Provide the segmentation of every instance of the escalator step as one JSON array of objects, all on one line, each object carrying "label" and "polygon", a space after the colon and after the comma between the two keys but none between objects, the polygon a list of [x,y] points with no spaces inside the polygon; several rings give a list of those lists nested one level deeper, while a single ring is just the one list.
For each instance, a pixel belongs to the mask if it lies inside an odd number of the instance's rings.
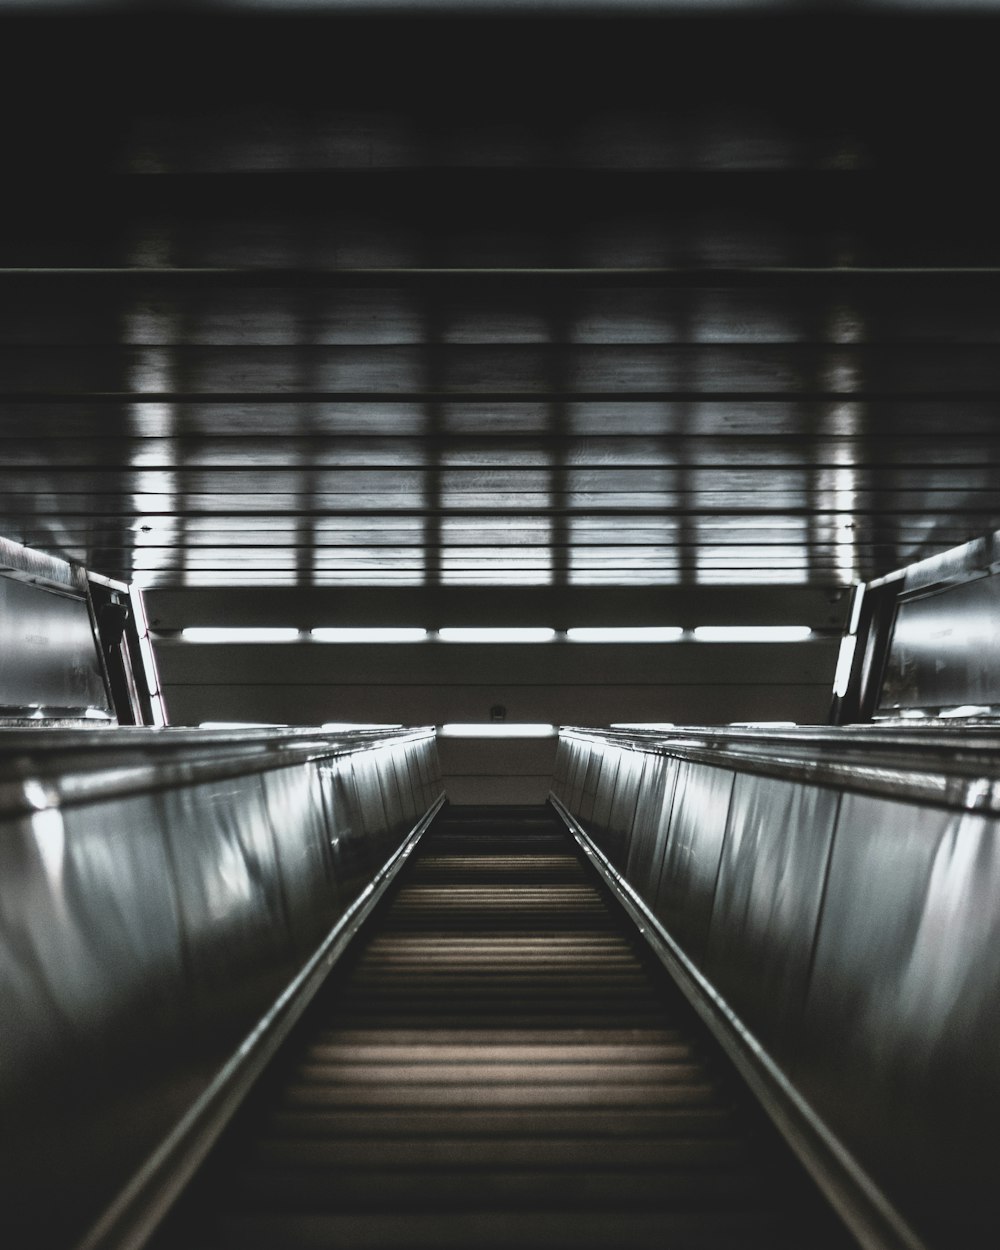
[{"label": "escalator step", "polygon": [[155,1242],[156,1250],[420,1250],[522,1248],[590,1250],[743,1250],[854,1245],[759,1122],[696,1028],[677,990],[650,964],[627,920],[607,898],[555,820],[535,814],[519,825],[514,815],[438,821],[307,1016]]}]

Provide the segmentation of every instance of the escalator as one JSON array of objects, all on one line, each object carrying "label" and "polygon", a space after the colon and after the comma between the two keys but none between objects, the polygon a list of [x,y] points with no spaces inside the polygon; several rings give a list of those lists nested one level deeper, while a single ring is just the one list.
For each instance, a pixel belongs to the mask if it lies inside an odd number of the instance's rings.
[{"label": "escalator", "polygon": [[681,997],[554,816],[545,809],[449,809],[437,820],[152,1243],[159,1250],[294,1250],[323,1247],[410,1250],[450,1247],[703,1248],[847,1247],[855,1245],[740,1085]]}]

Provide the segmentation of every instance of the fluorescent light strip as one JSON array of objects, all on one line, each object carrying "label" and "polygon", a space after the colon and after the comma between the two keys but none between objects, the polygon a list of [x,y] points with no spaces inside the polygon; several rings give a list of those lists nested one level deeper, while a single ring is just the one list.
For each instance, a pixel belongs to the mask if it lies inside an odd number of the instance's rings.
[{"label": "fluorescent light strip", "polygon": [[693,635],[697,642],[739,642],[752,643],[804,641],[811,636],[813,630],[809,626],[790,625],[786,626],[702,626],[694,629]]},{"label": "fluorescent light strip", "polygon": [[485,628],[459,627],[446,627],[438,630],[438,637],[445,642],[470,643],[538,643],[551,641],[555,636],[555,630],[547,627],[489,627]]},{"label": "fluorescent light strip", "polygon": [[313,640],[321,642],[338,643],[407,643],[423,641],[427,638],[428,632],[425,628],[409,627],[323,627],[311,629],[310,634]]},{"label": "fluorescent light strip", "polygon": [[257,728],[287,728],[287,725],[272,723],[237,721],[209,721],[200,723],[199,728],[225,730]]},{"label": "fluorescent light strip", "polygon": [[681,627],[669,626],[640,626],[636,627],[576,627],[566,630],[566,636],[570,642],[612,643],[667,642],[676,641],[682,637],[684,631]]},{"label": "fluorescent light strip", "polygon": [[859,626],[862,605],[866,591],[866,585],[862,582],[858,582],[855,587],[850,620],[848,631],[849,634],[856,634]]},{"label": "fluorescent light strip", "polygon": [[793,728],[797,726],[797,722],[791,721],[749,721],[745,722],[729,722],[730,727],[768,729]]},{"label": "fluorescent light strip", "polygon": [[615,722],[609,726],[613,729],[636,730],[653,730],[670,729],[675,727],[675,722]]},{"label": "fluorescent light strip", "polygon": [[182,629],[181,634],[185,641],[197,643],[272,643],[297,641],[301,632],[295,627],[193,627]]},{"label": "fluorescent light strip", "polygon": [[439,730],[439,735],[447,737],[491,738],[507,737],[518,738],[536,738],[549,737],[555,735],[555,726],[551,724],[504,722],[490,723],[453,723],[442,725]]},{"label": "fluorescent light strip", "polygon": [[360,730],[394,730],[402,728],[402,724],[351,722],[326,722],[321,727],[322,731],[334,732]]},{"label": "fluorescent light strip", "polygon": [[847,695],[858,639],[856,634],[849,634],[842,637],[834,681],[834,695],[840,699]]}]

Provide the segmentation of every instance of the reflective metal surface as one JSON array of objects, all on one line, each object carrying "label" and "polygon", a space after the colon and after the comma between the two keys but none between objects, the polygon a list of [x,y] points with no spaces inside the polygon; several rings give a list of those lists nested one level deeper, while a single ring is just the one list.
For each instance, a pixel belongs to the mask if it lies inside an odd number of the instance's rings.
[{"label": "reflective metal surface", "polygon": [[18,1244],[69,1245],[188,1108],[416,824],[419,816],[409,775],[423,758],[421,790],[434,792],[438,770],[432,734],[339,736],[270,733],[243,741],[223,734],[109,730],[101,734],[43,731],[0,735],[0,1005],[4,1022],[0,1090],[7,1224]]},{"label": "reflective metal surface", "polygon": [[778,1121],[788,1112],[828,1158],[834,1191],[856,1190],[863,1210],[883,1210],[904,1240],[884,1244],[985,1247],[994,1239],[993,1182],[1000,1159],[993,1129],[1000,1110],[1000,1072],[995,1041],[1000,1025],[1000,815],[996,801],[1000,745],[991,726],[967,733],[938,722],[925,731],[906,728],[756,731],[696,730],[641,734],[565,731],[567,751],[593,756],[608,754],[620,779],[627,755],[646,759],[628,766],[636,806],[612,804],[623,816],[617,827],[594,825],[566,776],[555,793],[614,869],[613,848],[630,841],[621,886],[662,927],[670,956],[749,1063],[760,1067],[762,1090],[775,1092]]},{"label": "reflective metal surface", "polygon": [[996,1041],[1000,1027],[1000,860],[997,819],[890,804],[847,795],[840,813],[795,1070],[796,1082],[820,1113],[902,1206],[911,1211],[933,1245],[987,1246],[995,1236],[993,1213],[984,1196],[993,1194],[999,1154],[994,1131],[1000,1109],[1000,1077]]},{"label": "reflective metal surface", "polygon": [[87,710],[108,721],[114,718],[101,667],[98,648],[86,599],[0,575],[0,717],[39,715],[83,716]]},{"label": "reflective metal surface", "polygon": [[665,841],[659,886],[653,904],[653,910],[690,956],[700,963],[705,952],[734,779],[732,772],[683,761],[679,766],[669,828]]},{"label": "reflective metal surface", "polygon": [[736,775],[727,830],[715,888],[708,945],[703,965],[707,976],[776,1060],[786,1061],[796,1041],[810,975],[813,945],[840,796],[831,790],[801,786],[757,776]]}]

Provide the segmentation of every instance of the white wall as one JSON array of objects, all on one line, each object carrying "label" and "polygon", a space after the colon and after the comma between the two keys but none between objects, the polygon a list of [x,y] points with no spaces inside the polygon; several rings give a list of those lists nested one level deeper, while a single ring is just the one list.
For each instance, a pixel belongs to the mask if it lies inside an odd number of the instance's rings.
[{"label": "white wall", "polygon": [[[717,724],[737,720],[788,720],[817,724],[826,721],[844,603],[815,590],[751,587],[740,592],[725,588],[691,588],[685,592],[600,590],[583,595],[570,588],[557,593],[492,590],[466,595],[340,592],[335,596],[258,590],[148,592],[147,607],[158,636],[157,653],[171,722],[193,724],[208,720],[247,720],[310,725],[332,720],[439,724],[456,721],[488,721],[493,705],[506,707],[506,720],[586,725],[633,721]],[[822,632],[813,641],[790,644],[582,644],[563,641],[530,645],[462,644],[434,641],[412,644],[194,644],[177,638],[183,626],[223,624],[323,625],[328,624],[545,624],[564,629],[567,625],[769,623],[807,624]],[[541,802],[550,788],[554,740],[441,739],[442,764],[451,798],[457,802]]]}]

